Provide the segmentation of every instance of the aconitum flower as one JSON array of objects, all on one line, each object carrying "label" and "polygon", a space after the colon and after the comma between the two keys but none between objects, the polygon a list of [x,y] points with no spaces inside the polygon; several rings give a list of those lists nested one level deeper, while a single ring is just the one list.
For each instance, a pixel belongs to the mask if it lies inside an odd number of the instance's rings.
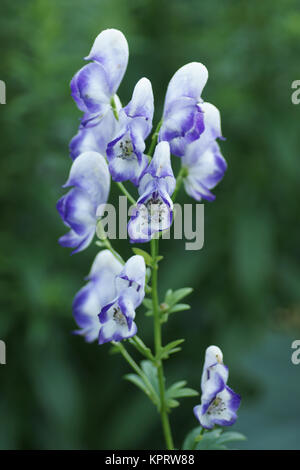
[{"label": "aconitum flower", "polygon": [[141,78],[135,86],[133,93],[132,98],[128,105],[119,112],[119,130],[117,134],[107,147],[107,155],[109,163],[109,167],[113,180],[119,182],[127,180],[131,180],[136,185],[138,185],[139,179],[148,164],[148,157],[144,154],[145,146],[145,140],[151,131],[154,108],[154,104],[152,88],[150,81],[145,78]]},{"label": "aconitum flower", "polygon": [[[118,123],[112,111],[108,111],[103,119],[99,121],[96,125],[85,127],[81,125],[79,128],[78,132],[72,139],[69,145],[70,155],[73,160],[82,153],[86,151],[96,151],[105,156],[108,142],[111,140],[118,130]],[[120,102],[117,96],[115,96],[116,113],[122,108]]]},{"label": "aconitum flower", "polygon": [[223,363],[223,355],[221,350],[215,346],[211,346],[206,349],[205,360],[201,382],[202,395],[200,405],[194,407],[194,413],[203,428],[212,429],[214,425],[227,426],[234,424],[237,418],[236,412],[240,405],[241,397],[227,386],[228,374],[228,368]]},{"label": "aconitum flower", "polygon": [[128,61],[128,45],[125,37],[120,31],[113,29],[108,29],[101,32],[96,38],[89,54],[85,59],[93,61],[82,68],[76,73],[71,82],[71,89],[72,95],[79,109],[85,113],[82,122],[83,125],[94,125],[105,116],[107,112],[112,111],[111,101],[114,97],[126,70]]},{"label": "aconitum flower", "polygon": [[161,141],[156,147],[153,158],[144,174],[141,178],[138,189],[140,196],[137,202],[137,206],[133,210],[128,226],[128,232],[132,242],[145,242],[149,241],[154,233],[167,229],[171,226],[173,214],[173,204],[171,196],[175,188],[176,182],[173,173],[170,160],[170,148],[168,142]]},{"label": "aconitum flower", "polygon": [[113,137],[116,131],[116,121],[113,110],[113,101],[117,111],[121,108],[119,100],[116,93],[127,67],[129,51],[127,42],[125,37],[120,31],[113,29],[108,29],[101,32],[96,38],[89,54],[85,59],[93,61],[83,67],[76,73],[71,82],[71,94],[80,110],[84,112],[77,135],[71,140],[70,147],[70,155],[74,159],[84,151],[91,150],[98,151],[104,155],[108,143]]},{"label": "aconitum flower", "polygon": [[57,205],[57,209],[65,225],[71,229],[70,231],[59,239],[59,243],[63,246],[68,247],[75,248],[72,254],[83,250],[90,244],[95,234],[97,219],[97,209],[99,205],[107,202],[110,186],[110,177],[107,164],[104,158],[101,154],[90,151],[82,154],[73,162],[68,179],[63,187],[72,187],[69,192],[58,201]]},{"label": "aconitum flower", "polygon": [[192,62],[181,67],[174,75],[169,83],[165,99],[162,124],[159,134],[159,141],[169,141],[172,154],[180,157],[184,155],[186,146],[188,144],[199,138],[204,129],[203,115],[201,94],[208,78],[208,72],[206,68],[203,64],[196,62]]},{"label": "aconitum flower", "polygon": [[141,303],[145,294],[145,280],[146,270],[143,256],[135,255],[128,260],[120,273],[116,276],[115,283],[117,294],[115,298],[101,309],[99,316],[101,326],[99,334],[99,345],[111,341],[119,341],[134,336],[137,331],[137,327],[134,321],[135,315],[135,310]]},{"label": "aconitum flower", "polygon": [[214,200],[215,196],[209,191],[216,186],[218,182],[222,179],[227,168],[226,162],[221,153],[219,146],[216,141],[217,138],[222,138],[220,116],[218,109],[213,105],[209,103],[203,103],[202,108],[204,115],[204,124],[205,128],[199,139],[186,146],[185,152],[182,158],[182,165],[186,170],[186,175],[184,179],[184,186],[186,191],[190,196],[199,201],[203,198],[210,201]]},{"label": "aconitum flower", "polygon": [[91,270],[87,278],[88,282],[76,295],[73,302],[73,313],[76,323],[81,328],[74,333],[84,336],[87,342],[92,342],[98,338],[101,325],[99,321],[98,315],[102,308],[114,299],[117,295],[117,289],[115,280],[117,275],[121,272],[123,266],[108,249],[97,254],[92,266]]}]

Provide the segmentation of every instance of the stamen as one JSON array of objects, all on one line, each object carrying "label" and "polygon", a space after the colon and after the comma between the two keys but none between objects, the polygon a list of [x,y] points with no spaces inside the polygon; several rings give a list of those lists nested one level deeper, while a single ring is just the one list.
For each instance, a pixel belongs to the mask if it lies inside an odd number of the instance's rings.
[{"label": "stamen", "polygon": [[113,318],[116,323],[121,326],[126,326],[127,324],[126,318],[125,317],[119,308],[114,308],[113,313]]},{"label": "stamen", "polygon": [[215,414],[219,415],[226,410],[226,406],[224,401],[219,397],[217,396],[213,402],[212,402],[207,411],[207,413],[208,415]]},{"label": "stamen", "polygon": [[118,144],[120,152],[117,156],[119,158],[127,160],[132,160],[135,158],[136,158],[134,153],[133,150],[133,145],[130,139],[126,138],[126,139],[119,141]]}]

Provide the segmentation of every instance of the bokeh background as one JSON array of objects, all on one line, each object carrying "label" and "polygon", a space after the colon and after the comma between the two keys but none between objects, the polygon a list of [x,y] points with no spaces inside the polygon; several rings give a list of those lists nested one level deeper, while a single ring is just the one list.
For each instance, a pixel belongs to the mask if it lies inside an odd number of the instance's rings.
[{"label": "bokeh background", "polygon": [[[1,0],[0,34],[1,54],[0,78],[7,83],[7,104],[0,106],[1,136],[0,190],[1,194],[1,299],[0,338],[7,344],[7,366],[0,365],[0,449],[154,449],[162,446],[159,417],[145,396],[122,378],[129,369],[119,356],[109,354],[110,346],[89,345],[71,333],[75,326],[71,310],[72,299],[81,286],[98,248],[94,244],[84,252],[72,257],[56,241],[65,230],[55,208],[71,164],[68,154],[68,142],[76,131],[80,114],[70,96],[69,83],[72,76],[82,65],[96,35],[108,26],[121,29],[128,39],[130,50],[129,66],[119,93],[124,104],[129,100],[134,84],[142,75],[152,80],[156,106],[155,120],[160,117],[164,95],[169,79],[178,68],[189,61],[200,61],[207,65],[210,76],[203,97],[218,106],[222,113],[223,132],[227,139],[221,146],[228,163],[228,173],[215,192],[217,201],[205,205],[205,247],[197,252],[185,251],[183,241],[163,241],[160,246],[165,257],[160,270],[160,295],[168,288],[192,286],[195,291],[190,298],[191,310],[173,315],[164,332],[164,341],[187,337],[183,351],[165,363],[168,381],[185,378],[191,387],[198,388],[205,348],[212,343],[221,346],[231,371],[230,385],[244,397],[235,429],[248,435],[248,442],[239,444],[239,448],[262,449],[300,449],[300,367],[291,363],[291,342],[300,337],[299,199],[300,195],[299,134],[300,107],[291,103],[291,83],[300,77],[300,13],[298,1],[196,0],[49,0],[21,1]],[[186,433],[197,424],[191,410],[198,399],[188,397],[171,415],[176,445],[180,445]],[[153,325],[140,308],[138,315],[141,335],[151,343]],[[129,243],[122,241],[114,244],[126,256],[130,255]],[[191,203],[182,190],[181,201]],[[113,189],[112,200],[119,194]]]}]

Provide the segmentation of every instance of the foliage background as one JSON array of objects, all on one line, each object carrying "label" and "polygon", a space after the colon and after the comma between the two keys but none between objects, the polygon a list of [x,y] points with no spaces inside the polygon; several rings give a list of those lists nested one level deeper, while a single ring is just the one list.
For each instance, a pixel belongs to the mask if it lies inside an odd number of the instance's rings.
[{"label": "foliage background", "polygon": [[[7,343],[7,366],[0,366],[0,449],[94,448],[115,449],[160,448],[162,440],[158,416],[139,391],[121,378],[129,370],[118,356],[108,354],[109,346],[88,345],[70,333],[74,327],[71,311],[72,298],[81,286],[97,250],[95,246],[73,257],[57,244],[57,239],[65,230],[54,207],[70,167],[68,142],[76,130],[79,113],[70,97],[69,82],[99,32],[106,27],[121,28],[128,40],[131,54],[128,70],[120,89],[121,100],[126,103],[137,80],[143,75],[151,79],[156,99],[156,121],[160,116],[165,90],[171,76],[183,64],[196,59],[205,63],[211,75],[203,97],[221,108],[226,141],[221,145],[229,165],[225,179],[216,190],[216,202],[205,206],[205,248],[198,252],[186,252],[182,241],[164,242],[161,246],[166,259],[161,263],[160,287],[162,293],[169,287],[192,286],[191,311],[177,314],[170,321],[164,335],[166,341],[180,337],[188,337],[183,351],[167,363],[166,370],[169,381],[186,378],[192,387],[198,387],[205,347],[211,343],[221,345],[231,372],[230,385],[244,397],[235,429],[246,434],[249,440],[239,448],[299,449],[300,384],[299,367],[291,364],[291,341],[300,337],[299,244],[299,118],[300,108],[291,103],[291,82],[299,78],[300,12],[297,0],[276,1],[160,0],[36,0],[18,1],[2,0],[0,21],[1,79],[7,83],[7,104],[0,107],[1,133],[1,157],[0,188],[2,206],[1,219],[1,302],[0,337]],[[189,397],[171,416],[175,439],[179,446],[187,431],[197,425],[191,410],[198,400]],[[151,320],[143,316],[141,308],[139,324],[145,338],[151,339]],[[128,242],[120,242],[118,248],[130,255]]]}]

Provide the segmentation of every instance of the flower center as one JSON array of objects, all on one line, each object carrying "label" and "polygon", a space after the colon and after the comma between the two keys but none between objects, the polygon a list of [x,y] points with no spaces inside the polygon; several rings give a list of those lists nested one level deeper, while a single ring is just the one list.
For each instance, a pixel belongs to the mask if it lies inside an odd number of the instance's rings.
[{"label": "flower center", "polygon": [[116,323],[121,326],[126,326],[127,324],[126,319],[119,308],[114,308],[113,313],[113,318]]},{"label": "flower center", "polygon": [[120,141],[118,144],[119,148],[119,152],[117,156],[119,158],[127,160],[133,160],[135,157],[135,155],[133,151],[133,147],[132,142],[129,138],[125,138],[125,139]]},{"label": "flower center", "polygon": [[212,402],[207,411],[207,414],[210,415],[213,413],[219,415],[224,411],[226,410],[226,406],[224,402],[221,398],[217,396],[213,402]]},{"label": "flower center", "polygon": [[147,210],[147,214],[146,217],[148,218],[148,222],[149,224],[152,220],[154,223],[161,223],[163,220],[164,213],[166,209],[165,204],[158,198],[153,197],[149,199],[145,205]]}]

